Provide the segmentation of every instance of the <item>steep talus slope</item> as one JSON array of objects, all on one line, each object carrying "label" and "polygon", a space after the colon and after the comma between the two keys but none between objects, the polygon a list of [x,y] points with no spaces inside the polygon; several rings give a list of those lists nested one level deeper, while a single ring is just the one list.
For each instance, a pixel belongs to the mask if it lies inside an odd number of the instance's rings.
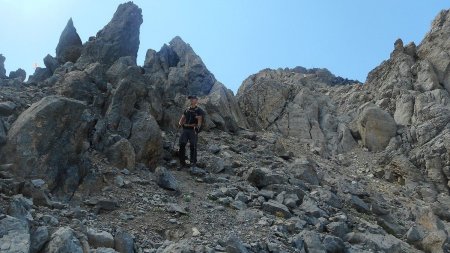
[{"label": "steep talus slope", "polygon": [[[139,45],[139,30],[143,20],[141,9],[131,2],[120,5],[110,22],[86,43],[82,44],[71,19],[62,33],[54,57],[48,55],[44,58],[45,68],[38,68],[25,84],[25,72],[20,69],[6,76],[4,57],[0,55],[0,252],[263,252],[449,252],[450,200],[448,194],[448,152],[449,22],[448,10],[440,13],[420,46],[397,41],[391,57],[370,73],[365,84],[335,76],[325,69],[266,69],[252,75],[243,82],[236,96],[215,78],[189,44],[177,36],[158,51],[148,49],[143,67],[137,64],[136,56]],[[207,114],[205,131],[199,134],[199,162],[196,167],[180,169],[176,157],[178,136],[175,126],[190,94],[198,95]]]}]

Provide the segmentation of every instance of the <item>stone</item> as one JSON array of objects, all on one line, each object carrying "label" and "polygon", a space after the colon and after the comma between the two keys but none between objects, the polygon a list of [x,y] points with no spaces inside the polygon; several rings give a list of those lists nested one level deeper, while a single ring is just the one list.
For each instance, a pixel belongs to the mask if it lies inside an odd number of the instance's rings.
[{"label": "stone", "polygon": [[[2,149],[3,156],[1,159],[6,163],[11,163],[15,164],[15,168],[14,173],[22,177],[41,178],[47,183],[49,189],[54,189],[54,193],[68,193],[72,194],[77,188],[79,183],[84,176],[88,168],[84,168],[85,164],[81,163],[83,149],[81,149],[83,142],[87,137],[89,124],[89,119],[85,117],[84,110],[86,109],[86,105],[79,101],[67,98],[56,96],[48,96],[36,103],[20,114],[18,118],[12,125],[8,133],[8,139],[6,144]],[[46,156],[48,159],[41,159]],[[60,175],[66,175],[61,178]]]},{"label": "stone", "polygon": [[32,182],[30,183],[32,183],[34,187],[40,188],[45,185],[45,181],[41,179],[34,179],[30,181]]},{"label": "stone", "polygon": [[98,248],[97,248],[93,250],[91,250],[91,253],[118,253],[117,251],[111,248],[108,248],[100,247]]},{"label": "stone", "polygon": [[45,248],[45,252],[52,253],[60,253],[67,252],[80,253],[84,253],[80,242],[76,236],[74,231],[70,228],[66,227],[61,227],[52,234],[50,240]]},{"label": "stone", "polygon": [[286,195],[282,203],[288,207],[288,208],[292,209],[296,208],[300,203],[301,205],[301,201],[298,197],[297,194],[286,194]]},{"label": "stone", "polygon": [[55,58],[48,54],[43,60],[46,67],[50,72],[52,75],[59,66],[59,63],[56,58]]},{"label": "stone", "polygon": [[41,251],[49,239],[49,232],[47,227],[45,226],[40,226],[31,232],[31,238],[30,253],[37,253]]},{"label": "stone", "polygon": [[20,80],[22,82],[24,82],[26,78],[26,71],[21,68],[19,68],[15,71],[11,71],[9,74],[9,78],[12,79],[16,79],[16,78]]},{"label": "stone", "polygon": [[90,246],[94,248],[98,248],[102,247],[107,248],[114,248],[114,240],[113,236],[109,233],[105,231],[102,231],[98,232],[93,229],[88,229],[87,232],[88,241]]},{"label": "stone", "polygon": [[0,251],[2,252],[15,253],[30,252],[30,244],[31,246],[30,238],[30,234],[28,224],[26,221],[22,220],[9,216],[0,217]]},{"label": "stone", "polygon": [[131,135],[129,140],[133,147],[136,153],[136,162],[140,162],[148,165],[152,165],[156,164],[159,160],[161,156],[162,152],[162,140],[161,131],[154,117],[150,114],[146,112],[139,112],[135,114],[131,117],[132,126]]},{"label": "stone", "polygon": [[73,24],[72,18],[70,18],[63,31],[60,36],[58,44],[56,48],[56,58],[59,63],[63,64],[69,62],[75,63],[81,55],[82,46],[82,42]]},{"label": "stone", "polygon": [[178,182],[171,172],[166,169],[165,167],[159,166],[158,166],[155,171],[156,183],[161,187],[168,190],[175,191],[179,191],[179,187]]},{"label": "stone", "polygon": [[120,140],[115,143],[106,150],[106,156],[110,162],[113,166],[121,169],[124,168],[134,169],[136,161],[135,157],[135,153],[134,149],[132,145],[127,139],[121,138]]},{"label": "stone", "polygon": [[111,20],[103,29],[99,31],[94,39],[85,43],[82,50],[81,55],[76,64],[86,65],[90,63],[98,62],[107,65],[111,65],[118,59],[123,56],[131,56],[137,59],[137,54],[139,46],[139,28],[143,21],[142,16],[142,10],[132,2],[128,2],[123,4],[120,4]]},{"label": "stone", "polygon": [[338,237],[327,235],[323,240],[323,244],[326,250],[326,252],[335,253],[342,253],[346,252],[345,247],[345,245],[342,239]]},{"label": "stone", "polygon": [[249,171],[247,176],[246,179],[255,186],[259,188],[260,188],[273,184],[281,184],[286,182],[287,181],[285,178],[278,174],[272,173],[269,169],[265,168],[254,168]]},{"label": "stone", "polygon": [[349,231],[349,229],[346,223],[344,222],[332,222],[326,225],[326,230],[331,234],[340,238],[344,238],[344,237]]},{"label": "stone", "polygon": [[31,209],[33,204],[32,200],[24,198],[22,195],[16,195],[11,199],[10,204],[7,213],[11,216],[17,218],[21,220],[28,221],[30,222],[34,220],[30,212],[30,208]]},{"label": "stone", "polygon": [[353,195],[351,197],[351,203],[354,208],[359,212],[364,213],[370,213],[370,208],[367,203],[366,203],[361,199],[357,196]]},{"label": "stone", "polygon": [[226,252],[231,253],[248,253],[248,251],[246,247],[245,247],[240,239],[240,238],[235,235],[232,235],[228,237],[225,243],[226,247]]},{"label": "stone", "polygon": [[116,233],[114,237],[114,248],[117,252],[122,253],[134,253],[134,239],[132,235],[125,231],[121,229],[119,229]]},{"label": "stone", "polygon": [[317,232],[305,230],[300,233],[300,235],[303,239],[305,244],[305,248],[306,252],[325,253],[327,252],[325,246],[321,241],[318,233]]},{"label": "stone", "polygon": [[0,102],[0,116],[8,116],[14,113],[15,110],[17,106],[14,102],[8,101],[4,102]]},{"label": "stone", "polygon": [[3,119],[2,121],[0,118],[0,146],[4,145],[7,141],[7,131],[4,125]]},{"label": "stone", "polygon": [[385,149],[389,142],[391,138],[396,135],[397,127],[395,121],[390,114],[376,106],[368,104],[362,108],[357,120],[358,129],[362,139],[364,145],[371,151],[381,151]]},{"label": "stone", "polygon": [[419,230],[420,229],[415,226],[413,226],[407,231],[406,236],[407,242],[411,244],[419,241],[424,238],[423,232]]},{"label": "stone", "polygon": [[313,185],[319,185],[320,181],[316,171],[312,162],[305,160],[296,160],[291,166],[291,170],[293,171],[296,178]]},{"label": "stone", "polygon": [[41,82],[44,81],[52,76],[52,73],[46,68],[37,67],[36,69],[35,67],[35,73],[34,71],[33,75],[30,75],[27,82],[29,84],[36,84]]},{"label": "stone", "polygon": [[99,213],[103,211],[112,211],[117,209],[120,207],[118,202],[114,200],[104,199],[98,200],[95,204],[96,213]]},{"label": "stone", "polygon": [[92,103],[95,97],[99,92],[96,85],[92,81],[86,72],[77,70],[68,73],[63,76],[56,84],[57,90],[60,95],[82,101],[86,101],[88,103]]},{"label": "stone", "polygon": [[284,205],[273,200],[269,200],[269,201],[263,203],[262,208],[265,211],[269,213],[278,217],[286,218],[286,219],[291,217],[292,215],[288,208]]}]

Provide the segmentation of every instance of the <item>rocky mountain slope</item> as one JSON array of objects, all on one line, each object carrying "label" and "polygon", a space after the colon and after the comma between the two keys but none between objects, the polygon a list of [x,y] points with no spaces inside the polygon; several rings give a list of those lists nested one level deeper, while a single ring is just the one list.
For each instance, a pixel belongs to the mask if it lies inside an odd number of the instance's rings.
[{"label": "rocky mountain slope", "polygon": [[[144,19],[138,6],[129,2],[120,5],[109,23],[86,43],[82,43],[71,18],[62,33],[54,56],[48,55],[44,58],[45,68],[39,68],[24,82],[26,74],[20,69],[6,76],[4,56],[0,56],[0,252],[305,252],[449,252],[450,206],[448,183],[450,177],[449,138],[450,14],[443,10],[433,22],[430,31],[419,46],[396,41],[391,57],[370,73],[365,84],[335,76],[326,69],[265,69],[245,79],[236,96],[215,78],[192,48],[177,36],[158,51],[148,49],[143,66],[137,64],[136,57],[140,44],[138,31]],[[206,113],[206,130],[199,134],[199,163],[197,167],[179,170],[176,157],[177,121],[186,104],[187,94],[197,94]]]}]

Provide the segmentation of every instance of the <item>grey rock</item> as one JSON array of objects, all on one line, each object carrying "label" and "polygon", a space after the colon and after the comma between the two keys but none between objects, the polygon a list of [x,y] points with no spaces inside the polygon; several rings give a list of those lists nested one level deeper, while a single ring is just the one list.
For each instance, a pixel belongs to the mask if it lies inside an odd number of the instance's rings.
[{"label": "grey rock", "polygon": [[33,219],[32,214],[31,216],[30,209],[31,209],[33,204],[32,200],[24,198],[22,195],[16,195],[11,199],[10,204],[7,212],[10,216],[26,221],[32,221]]},{"label": "grey rock", "polygon": [[215,145],[211,145],[208,147],[208,151],[212,153],[213,154],[218,154],[221,150],[221,148],[217,145],[213,144]]},{"label": "grey rock", "polygon": [[326,227],[327,231],[331,234],[340,238],[344,238],[344,237],[349,231],[349,229],[346,223],[344,222],[332,222],[326,225]]},{"label": "grey rock", "polygon": [[129,3],[120,4],[111,20],[103,29],[99,31],[94,39],[85,43],[80,57],[77,63],[82,65],[97,62],[109,65],[113,64],[118,59],[123,56],[131,56],[136,58],[139,45],[139,28],[143,21],[141,9],[132,2],[127,2]]},{"label": "grey rock", "polygon": [[167,210],[167,211],[171,213],[188,214],[188,211],[187,213],[186,208],[179,205],[175,203],[172,203],[168,205]]},{"label": "grey rock", "polygon": [[10,216],[0,217],[0,251],[7,253],[15,253],[30,252],[30,237],[29,228],[27,222]]},{"label": "grey rock", "polygon": [[70,228],[66,227],[61,227],[51,235],[51,238],[45,248],[45,252],[54,253],[72,252],[75,253],[84,253],[80,242],[76,236],[74,231]]},{"label": "grey rock", "polygon": [[0,118],[0,146],[6,143],[7,141],[7,131],[4,125],[3,119],[2,121]]},{"label": "grey rock", "polygon": [[345,245],[342,239],[338,237],[332,236],[327,235],[323,240],[323,244],[325,248],[327,253],[344,253],[345,251]]},{"label": "grey rock", "polygon": [[58,44],[56,48],[56,59],[62,64],[69,62],[75,63],[81,55],[82,46],[82,42],[74,26],[71,18],[70,18],[60,37]]},{"label": "grey rock", "polygon": [[285,218],[290,218],[292,215],[288,208],[284,205],[275,201],[271,200],[267,201],[269,202],[264,202],[262,206],[262,209],[267,212],[276,216],[279,216]]},{"label": "grey rock", "polygon": [[48,54],[43,60],[46,67],[49,71],[53,74],[58,67],[59,67],[59,63],[56,58],[55,58]]},{"label": "grey rock", "polygon": [[247,206],[244,202],[237,200],[233,201],[230,205],[232,207],[236,209],[237,210],[242,210],[247,208]]},{"label": "grey rock", "polygon": [[156,183],[161,187],[165,189],[175,191],[179,191],[179,187],[178,182],[172,174],[172,173],[165,168],[161,166],[158,166],[155,171]]},{"label": "grey rock", "polygon": [[246,179],[255,186],[259,188],[260,188],[273,184],[281,184],[286,182],[287,180],[282,176],[273,172],[266,168],[254,168],[249,171],[247,176]]},{"label": "grey rock", "polygon": [[343,202],[337,195],[330,191],[322,188],[320,188],[315,191],[317,191],[318,199],[335,208],[341,209],[343,205]]},{"label": "grey rock", "polygon": [[235,235],[230,235],[225,243],[226,248],[226,252],[231,253],[246,253],[248,252],[247,248],[243,245],[242,241]]},{"label": "grey rock", "polygon": [[319,185],[320,181],[316,171],[312,162],[307,160],[296,160],[291,166],[291,170],[293,171],[296,178],[313,185]]},{"label": "grey rock", "polygon": [[357,196],[353,195],[351,197],[351,203],[354,208],[359,212],[364,213],[370,213],[370,208],[367,203],[366,203],[361,199]]},{"label": "grey rock", "polygon": [[288,208],[292,209],[296,208],[300,203],[301,205],[301,201],[298,197],[297,194],[286,194],[285,198],[284,199],[283,204],[287,206]]},{"label": "grey rock", "polygon": [[326,249],[322,243],[320,239],[319,235],[317,232],[305,230],[300,233],[300,236],[303,238],[305,245],[306,252],[323,253],[327,253]]},{"label": "grey rock", "polygon": [[423,232],[419,230],[420,229],[415,226],[413,226],[407,231],[406,236],[406,238],[408,243],[415,243],[419,241],[424,237]]},{"label": "grey rock", "polygon": [[[82,162],[78,165],[74,165],[74,161],[81,161],[81,148],[88,133],[89,119],[85,118],[83,113],[86,107],[82,102],[76,100],[55,96],[48,96],[33,105],[23,112],[13,124],[8,132],[8,141],[1,151],[4,155],[2,159],[6,162],[15,164],[16,168],[15,173],[21,176],[44,179],[50,189],[54,189],[56,193],[72,193],[76,190],[81,179],[85,176],[84,172],[88,170]],[[50,157],[48,159],[40,159],[44,156]],[[62,178],[58,175],[66,175]],[[65,114],[65,118],[60,116]]]},{"label": "grey rock", "polygon": [[305,196],[305,197],[302,204],[300,205],[300,209],[304,211],[307,214],[317,218],[323,217],[327,217],[328,215],[326,212],[318,207],[316,202],[312,199],[308,197]]},{"label": "grey rock", "polygon": [[34,72],[33,75],[30,75],[27,82],[29,84],[35,84],[43,81],[51,77],[52,75],[52,73],[46,68],[37,67]]},{"label": "grey rock", "polygon": [[154,117],[150,113],[144,112],[139,112],[134,114],[131,119],[132,123],[132,127],[131,134],[129,141],[133,146],[135,150],[136,154],[136,162],[140,162],[146,164],[154,165],[159,161],[162,151],[162,140],[161,131]]},{"label": "grey rock", "polygon": [[89,77],[86,72],[82,71],[75,70],[70,72],[66,74],[56,83],[58,94],[62,95],[66,97],[72,98],[90,103],[94,100],[95,95],[99,93],[97,86],[93,83]]},{"label": "grey rock", "polygon": [[132,235],[125,231],[121,229],[119,229],[114,237],[114,248],[117,252],[122,253],[134,253],[134,239]]},{"label": "grey rock", "polygon": [[121,138],[121,139],[108,148],[105,153],[107,157],[111,164],[112,165],[116,167],[121,169],[124,168],[134,169],[136,161],[135,156],[135,151],[132,145],[127,139]]},{"label": "grey rock", "polygon": [[26,78],[26,71],[21,68],[20,68],[15,71],[11,71],[9,74],[9,78],[12,79],[16,79],[16,78],[20,80],[22,82],[24,82]]},{"label": "grey rock", "polygon": [[32,181],[31,179],[31,183],[34,185],[32,186],[39,188],[45,185],[45,181],[41,179],[34,179]]},{"label": "grey rock", "polygon": [[98,247],[100,248],[93,249],[89,252],[92,253],[117,253],[117,251],[111,248],[110,248]]},{"label": "grey rock", "polygon": [[99,213],[103,211],[112,211],[117,209],[120,207],[118,202],[114,200],[104,199],[100,199],[102,200],[97,201],[95,205],[96,212]]},{"label": "grey rock", "polygon": [[95,248],[101,248],[99,247],[109,248],[113,248],[114,246],[114,240],[113,236],[109,233],[105,231],[98,232],[92,229],[87,229],[87,234],[89,245]]},{"label": "grey rock", "polygon": [[119,187],[123,187],[125,185],[124,180],[122,176],[116,176],[114,179],[114,181],[115,185]]},{"label": "grey rock", "polygon": [[48,228],[45,226],[40,226],[33,230],[31,234],[31,238],[30,253],[36,253],[40,252],[49,239],[49,235]]},{"label": "grey rock", "polygon": [[14,112],[17,107],[17,106],[14,102],[8,101],[4,102],[0,102],[0,116],[8,116],[14,113]]}]

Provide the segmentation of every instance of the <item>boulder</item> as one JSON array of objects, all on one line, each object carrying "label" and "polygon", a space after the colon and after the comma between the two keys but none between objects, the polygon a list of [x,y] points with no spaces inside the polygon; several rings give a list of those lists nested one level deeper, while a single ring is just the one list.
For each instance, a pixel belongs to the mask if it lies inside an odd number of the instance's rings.
[{"label": "boulder", "polygon": [[26,78],[26,71],[21,68],[20,68],[15,71],[11,71],[9,75],[9,78],[12,79],[18,78],[22,83]]},{"label": "boulder", "polygon": [[31,234],[31,240],[30,253],[37,253],[41,251],[49,239],[49,235],[48,228],[45,226],[40,226],[33,230]]},{"label": "boulder", "polygon": [[18,219],[10,216],[0,217],[0,252],[11,253],[15,253],[30,252],[30,244],[31,246],[30,238],[30,234],[28,225],[27,221]]},{"label": "boulder", "polygon": [[134,253],[134,239],[132,235],[131,235],[127,232],[119,228],[116,232],[114,239],[114,248],[117,252],[122,253]]},{"label": "boulder", "polygon": [[226,252],[233,253],[248,253],[248,251],[246,247],[243,244],[239,237],[235,235],[232,235],[228,237],[225,243],[226,251]]},{"label": "boulder", "polygon": [[59,63],[63,64],[69,62],[75,63],[81,55],[82,46],[82,42],[73,24],[72,18],[70,18],[66,26],[60,36],[59,42],[56,48],[56,58]]},{"label": "boulder", "polygon": [[156,181],[159,186],[165,189],[175,191],[179,191],[179,186],[177,181],[170,171],[163,167],[160,166],[156,168],[155,173]]},{"label": "boulder", "polygon": [[45,248],[45,252],[52,253],[62,253],[66,252],[77,253],[84,253],[80,242],[76,236],[74,231],[68,227],[61,227],[52,234],[50,240]]},{"label": "boulder", "polygon": [[4,145],[7,141],[7,131],[4,124],[3,120],[0,119],[0,146]]},{"label": "boulder", "polygon": [[137,59],[137,54],[139,46],[139,28],[143,21],[142,16],[142,12],[140,8],[132,2],[128,2],[126,3],[120,4],[110,22],[101,30],[97,34],[95,38],[85,43],[80,57],[78,60],[77,64],[84,66],[90,63],[98,62],[107,65],[111,65],[118,59],[123,56],[131,56]]},{"label": "boulder", "polygon": [[269,200],[268,202],[264,202],[262,206],[262,209],[267,212],[278,217],[286,218],[286,219],[291,217],[292,215],[288,208],[284,205],[280,203],[273,200]]},{"label": "boulder", "polygon": [[395,121],[389,113],[374,105],[368,104],[362,107],[357,119],[357,123],[358,129],[362,139],[363,144],[371,151],[380,151],[384,150],[389,143],[390,139],[396,135],[397,127]]},{"label": "boulder", "polygon": [[136,162],[143,163],[147,165],[155,165],[160,159],[162,152],[162,136],[161,131],[156,121],[152,115],[144,111],[139,111],[131,117],[132,126],[131,133],[129,140],[133,147],[136,153]]},{"label": "boulder", "polygon": [[134,169],[136,160],[135,157],[135,152],[133,147],[130,142],[126,139],[121,138],[120,140],[115,143],[106,150],[106,156],[108,159],[111,165],[121,169],[123,168]]},{"label": "boulder", "polygon": [[113,236],[109,233],[104,231],[98,232],[92,229],[88,229],[87,231],[88,241],[90,246],[94,248],[98,248],[102,247],[107,248],[113,248],[114,246],[114,240]]},{"label": "boulder", "polygon": [[7,211],[8,215],[17,218],[21,220],[28,221],[30,222],[34,220],[30,212],[30,210],[32,207],[33,203],[31,199],[24,198],[22,195],[16,195],[11,199],[9,207]]},{"label": "boulder", "polygon": [[97,86],[93,83],[89,77],[86,72],[77,70],[68,73],[56,83],[58,94],[63,96],[76,99],[81,101],[85,101],[91,103],[98,92]]},{"label": "boulder", "polygon": [[87,137],[90,121],[83,112],[86,108],[85,104],[80,101],[57,96],[48,96],[35,103],[22,113],[12,125],[8,133],[8,138],[7,143],[2,149],[4,163],[13,163],[15,168],[14,173],[25,178],[39,178],[44,179],[50,189],[56,190],[58,188],[67,192],[73,193],[86,172],[86,168],[80,163],[83,152],[84,143]]},{"label": "boulder", "polygon": [[275,173],[266,168],[252,168],[247,174],[246,179],[255,186],[259,188],[262,188],[269,185],[276,184],[281,184],[287,182],[287,179],[285,178],[281,175]]}]

